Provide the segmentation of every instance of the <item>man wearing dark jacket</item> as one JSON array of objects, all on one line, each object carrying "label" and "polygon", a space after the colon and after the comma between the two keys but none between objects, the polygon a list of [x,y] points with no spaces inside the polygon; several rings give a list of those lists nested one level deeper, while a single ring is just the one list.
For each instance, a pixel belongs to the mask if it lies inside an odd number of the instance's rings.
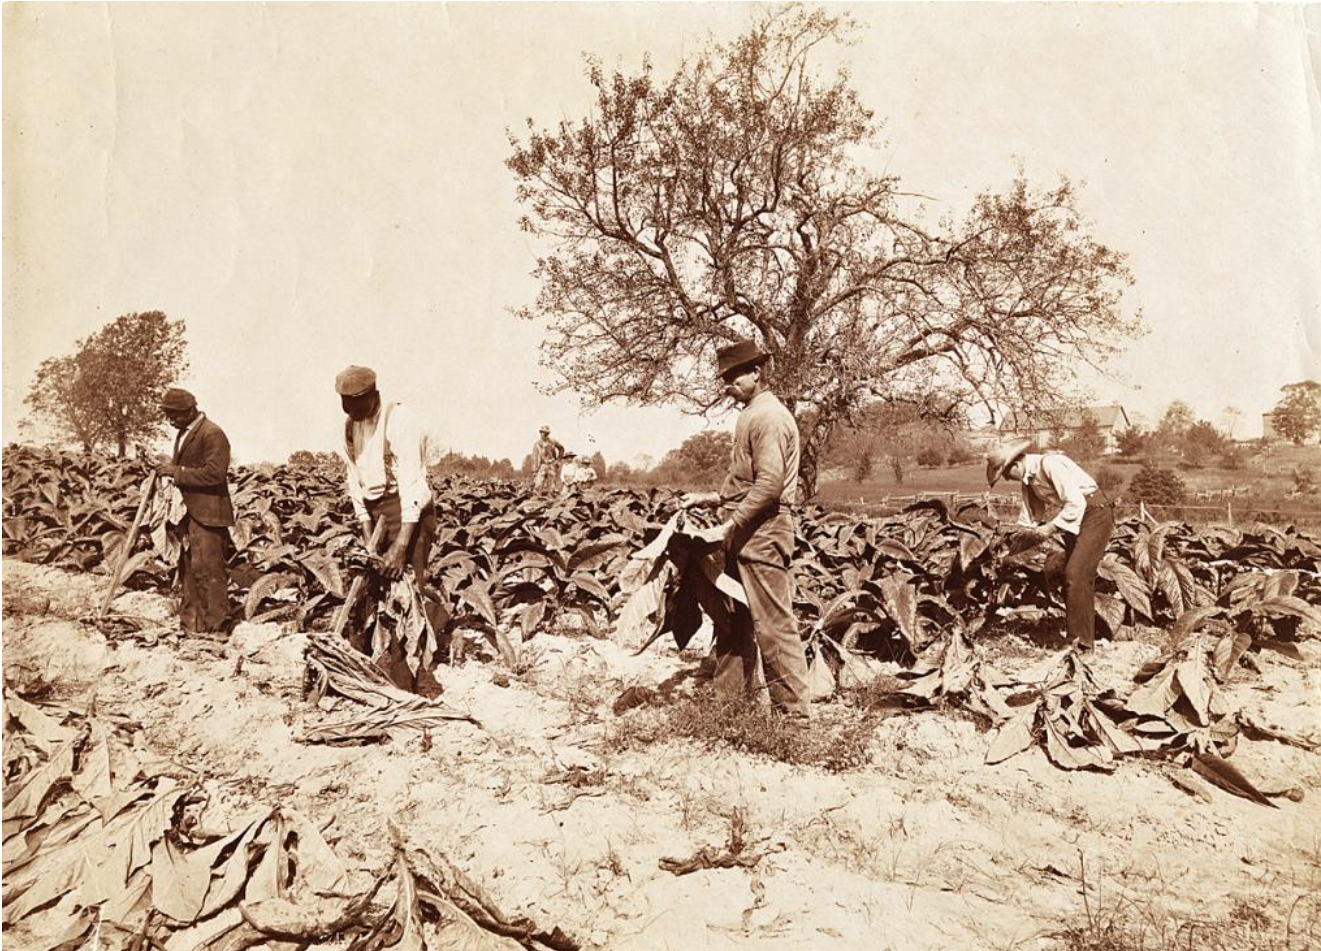
[{"label": "man wearing dark jacket", "polygon": [[229,527],[235,523],[227,485],[227,472],[230,461],[230,446],[223,430],[198,410],[195,396],[186,390],[171,387],[162,398],[162,410],[178,434],[171,457],[158,457],[160,475],[171,477],[180,490],[187,510],[179,568],[181,628],[194,632],[212,632],[226,630],[229,620],[226,557]]}]

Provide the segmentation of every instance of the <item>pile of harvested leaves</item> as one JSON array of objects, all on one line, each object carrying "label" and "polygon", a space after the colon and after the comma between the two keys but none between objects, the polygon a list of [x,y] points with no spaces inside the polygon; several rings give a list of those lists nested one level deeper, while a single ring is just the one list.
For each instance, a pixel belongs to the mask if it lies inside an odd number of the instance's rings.
[{"label": "pile of harvested leaves", "polygon": [[281,949],[335,941],[357,951],[389,946],[407,951],[440,945],[509,951],[520,948],[568,951],[578,945],[557,928],[547,932],[527,920],[506,918],[480,888],[442,857],[411,845],[395,830],[395,861],[378,874],[358,881],[350,876],[312,819],[287,806],[258,806],[222,830],[209,826],[209,787],[146,751],[134,726],[108,722],[82,708],[38,705],[5,688],[3,918],[7,938],[32,951],[165,948],[171,951],[236,951],[259,944]]}]

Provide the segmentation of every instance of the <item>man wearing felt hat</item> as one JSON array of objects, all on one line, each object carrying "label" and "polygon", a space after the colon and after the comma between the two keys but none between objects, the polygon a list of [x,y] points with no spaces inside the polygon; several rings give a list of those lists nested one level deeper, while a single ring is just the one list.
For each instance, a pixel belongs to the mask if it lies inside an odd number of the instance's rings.
[{"label": "man wearing felt hat", "polygon": [[1026,529],[1030,541],[1041,542],[1058,533],[1065,547],[1064,581],[1066,604],[1066,629],[1071,642],[1084,651],[1093,648],[1095,625],[1095,578],[1113,530],[1113,505],[1089,474],[1061,452],[1034,453],[1029,439],[1019,439],[997,446],[987,453],[987,481],[992,488],[1001,477],[1021,483],[1022,504],[1019,525]]},{"label": "man wearing felt hat", "polygon": [[181,549],[178,578],[180,593],[180,623],[184,630],[195,632],[225,631],[230,619],[226,559],[229,529],[235,521],[227,484],[227,473],[230,461],[230,445],[223,430],[198,410],[196,398],[187,389],[169,388],[161,400],[161,410],[177,432],[172,455],[156,457],[160,474],[172,478],[180,491],[188,513],[182,530],[186,540]]},{"label": "man wearing felt hat", "polygon": [[714,687],[723,694],[752,692],[764,678],[774,708],[792,716],[806,718],[810,715],[806,658],[793,613],[794,590],[791,568],[796,533],[791,509],[797,499],[800,454],[798,426],[791,413],[769,389],[766,372],[769,355],[751,340],[742,340],[717,350],[717,372],[728,395],[743,407],[735,426],[729,472],[718,493],[686,493],[681,500],[682,507],[721,506],[727,573],[742,582],[748,605],[736,604],[728,630],[716,630]]},{"label": "man wearing felt hat", "polygon": [[564,446],[549,435],[551,431],[549,425],[541,425],[539,435],[530,454],[533,477],[533,492],[538,495],[555,493],[559,485],[560,469],[566,454]]}]

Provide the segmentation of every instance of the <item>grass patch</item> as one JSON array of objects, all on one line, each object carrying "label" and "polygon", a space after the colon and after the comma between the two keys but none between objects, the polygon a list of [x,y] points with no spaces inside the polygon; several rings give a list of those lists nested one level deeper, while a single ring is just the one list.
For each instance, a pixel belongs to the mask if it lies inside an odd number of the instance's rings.
[{"label": "grass patch", "polygon": [[870,742],[878,721],[851,709],[815,710],[812,721],[799,721],[774,712],[768,705],[749,699],[727,699],[705,690],[694,697],[681,699],[668,706],[642,709],[619,721],[612,729],[607,746],[614,752],[640,748],[678,738],[693,740],[712,750],[731,749],[791,764],[839,772],[863,768],[870,763]]},{"label": "grass patch", "polygon": [[1049,936],[1062,951],[1183,951],[1190,948],[1206,951],[1306,951],[1317,947],[1318,927],[1321,922],[1321,901],[1311,888],[1300,891],[1293,889],[1254,898],[1238,895],[1227,912],[1176,914],[1164,908],[1153,898],[1132,898],[1116,890],[1106,893],[1099,882],[1082,881],[1083,903],[1082,913],[1061,930]]}]

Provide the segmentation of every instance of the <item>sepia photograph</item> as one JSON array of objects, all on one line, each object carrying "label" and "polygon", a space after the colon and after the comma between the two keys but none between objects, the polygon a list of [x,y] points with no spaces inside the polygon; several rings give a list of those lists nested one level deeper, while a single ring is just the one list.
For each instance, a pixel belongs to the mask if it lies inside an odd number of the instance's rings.
[{"label": "sepia photograph", "polygon": [[918,2],[5,2],[2,15],[3,871],[0,905],[5,951],[1184,951],[1321,951],[1321,3]]}]

